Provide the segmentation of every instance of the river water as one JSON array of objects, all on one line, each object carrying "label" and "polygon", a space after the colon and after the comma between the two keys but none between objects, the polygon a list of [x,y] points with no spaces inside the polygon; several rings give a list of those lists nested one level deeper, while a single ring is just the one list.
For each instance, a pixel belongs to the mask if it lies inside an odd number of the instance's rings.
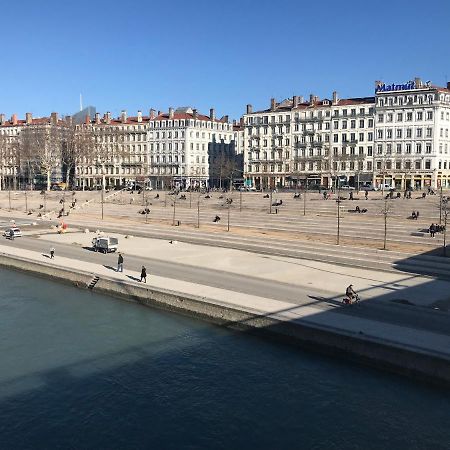
[{"label": "river water", "polygon": [[242,333],[235,332],[192,319],[152,309],[18,273],[0,270],[0,449],[8,449],[281,449],[450,449],[450,392],[413,382],[404,378],[324,357]]}]

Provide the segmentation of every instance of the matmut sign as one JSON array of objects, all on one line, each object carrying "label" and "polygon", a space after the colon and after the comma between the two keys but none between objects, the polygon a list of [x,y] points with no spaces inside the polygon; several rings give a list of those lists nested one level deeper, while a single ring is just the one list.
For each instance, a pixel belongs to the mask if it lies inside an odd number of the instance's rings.
[{"label": "matmut sign", "polygon": [[413,81],[409,81],[409,82],[401,84],[396,84],[394,83],[390,84],[380,83],[376,86],[375,91],[376,93],[381,92],[401,91],[406,90],[411,90],[416,89],[416,83]]}]

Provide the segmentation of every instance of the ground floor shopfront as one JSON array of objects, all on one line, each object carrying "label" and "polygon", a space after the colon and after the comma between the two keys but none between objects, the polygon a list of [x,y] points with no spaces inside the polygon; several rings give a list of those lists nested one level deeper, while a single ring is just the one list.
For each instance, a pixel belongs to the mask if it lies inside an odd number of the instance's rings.
[{"label": "ground floor shopfront", "polygon": [[425,190],[429,188],[436,189],[442,186],[445,189],[450,187],[450,170],[442,171],[417,171],[393,173],[377,173],[369,172],[337,174],[323,173],[273,175],[248,174],[245,178],[245,186],[260,189],[293,188],[301,188],[313,186],[322,186],[325,188],[337,187],[338,184],[343,185],[348,185],[356,188],[369,185],[379,187],[388,185],[394,187],[399,190],[411,189],[420,190]]},{"label": "ground floor shopfront", "polygon": [[406,173],[378,173],[374,174],[374,186],[389,185],[401,190],[409,189],[422,190],[426,190],[429,188],[436,189],[441,187],[446,188],[450,188],[450,171],[413,171]]}]

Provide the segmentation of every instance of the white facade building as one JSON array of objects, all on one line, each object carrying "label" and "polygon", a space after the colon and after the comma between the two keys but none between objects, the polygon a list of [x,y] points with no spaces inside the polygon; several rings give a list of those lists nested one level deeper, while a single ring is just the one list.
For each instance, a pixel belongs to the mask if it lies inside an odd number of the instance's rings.
[{"label": "white facade building", "polygon": [[374,176],[376,184],[384,181],[401,189],[409,188],[444,187],[450,187],[450,139],[449,135],[450,123],[450,83],[444,88],[432,86],[430,82],[424,83],[418,78],[405,84],[389,85],[376,81],[375,156]]},{"label": "white facade building", "polygon": [[329,188],[338,182],[355,186],[365,184],[380,185],[384,183],[401,188],[450,187],[450,142],[449,138],[450,120],[450,83],[445,87],[438,87],[416,80],[400,85],[386,85],[377,81],[375,97],[340,99],[335,91],[331,99],[319,99],[312,94],[307,102],[301,97],[296,96],[278,103],[271,98],[270,109],[254,112],[251,105],[247,105],[247,112],[244,116],[244,163],[246,183],[257,188],[291,187],[297,185],[321,185]]}]

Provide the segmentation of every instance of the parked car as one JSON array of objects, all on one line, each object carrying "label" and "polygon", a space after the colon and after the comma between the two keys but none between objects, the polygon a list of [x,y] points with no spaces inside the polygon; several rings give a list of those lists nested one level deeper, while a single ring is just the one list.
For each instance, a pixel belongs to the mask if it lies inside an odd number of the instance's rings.
[{"label": "parked car", "polygon": [[103,236],[99,237],[96,237],[92,239],[92,247],[95,252],[104,252],[102,253],[116,252],[118,248],[118,239],[114,237],[108,237]]},{"label": "parked car", "polygon": [[365,191],[377,191],[378,189],[378,188],[372,185],[364,185],[360,187],[360,190]]},{"label": "parked car", "polygon": [[339,187],[341,188],[339,189],[348,190],[355,190],[355,187],[348,185],[343,185]]},{"label": "parked car", "polygon": [[11,237],[11,230],[12,230],[14,234],[14,238],[22,236],[21,231],[20,229],[16,227],[12,227],[4,231],[3,236],[7,238],[7,239]]}]

